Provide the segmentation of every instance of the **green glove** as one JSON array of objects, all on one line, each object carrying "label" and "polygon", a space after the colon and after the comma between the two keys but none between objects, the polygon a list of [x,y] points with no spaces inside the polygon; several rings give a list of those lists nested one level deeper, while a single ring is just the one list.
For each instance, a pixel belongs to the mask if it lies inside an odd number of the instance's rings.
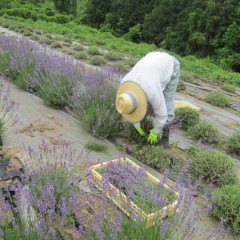
[{"label": "green glove", "polygon": [[146,133],[142,130],[141,126],[137,126],[139,127],[135,127],[138,133],[142,136],[146,136]]},{"label": "green glove", "polygon": [[154,132],[153,128],[151,131],[150,129],[150,133],[148,138],[148,142],[151,144],[157,143],[158,141],[158,135]]}]

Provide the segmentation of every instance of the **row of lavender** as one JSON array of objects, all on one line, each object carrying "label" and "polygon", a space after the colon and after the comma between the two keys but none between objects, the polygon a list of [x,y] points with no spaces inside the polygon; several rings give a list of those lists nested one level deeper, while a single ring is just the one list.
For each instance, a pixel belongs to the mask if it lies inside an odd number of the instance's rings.
[{"label": "row of lavender", "polygon": [[[141,221],[131,221],[120,212],[107,200],[105,195],[99,193],[92,184],[91,175],[86,175],[83,167],[83,175],[80,177],[74,173],[74,169],[80,169],[76,165],[80,156],[75,156],[75,150],[63,146],[59,150],[44,143],[36,150],[26,146],[25,150],[37,167],[29,166],[25,169],[25,179],[18,185],[14,187],[14,199],[6,199],[1,197],[0,204],[1,219],[8,215],[9,209],[13,210],[10,224],[1,222],[1,232],[5,239],[64,239],[66,234],[70,234],[75,239],[137,239],[159,239],[194,239],[194,235],[198,230],[196,225],[200,210],[195,207],[193,197],[196,187],[186,186],[192,191],[186,192],[183,184],[178,183],[172,188],[180,193],[178,206],[180,210],[172,218],[163,220],[151,229],[146,229]],[[2,75],[8,78],[20,87],[36,94],[41,97],[49,104],[68,109],[78,116],[85,127],[95,135],[105,137],[112,133],[117,134],[121,129],[121,122],[114,108],[114,98],[115,92],[114,81],[119,76],[108,70],[90,72],[82,65],[60,55],[56,54],[45,47],[39,48],[36,44],[30,43],[23,39],[16,40],[3,37],[0,39],[1,53],[0,70]],[[212,234],[205,234],[204,239],[222,239],[222,227]],[[158,203],[162,185],[166,180],[167,174],[159,185],[159,189],[153,197]],[[103,179],[105,184],[113,177],[106,174]],[[87,182],[88,190],[79,187],[83,181]],[[45,166],[51,159],[55,159],[55,164],[51,166]],[[148,195],[145,189],[141,189],[143,198]],[[132,191],[128,191],[129,203],[132,198]],[[123,179],[131,179],[127,172]],[[121,170],[121,165],[116,167]]]},{"label": "row of lavender", "polygon": [[96,136],[101,137],[105,137],[119,133],[121,129],[121,124],[120,117],[114,108],[115,84],[119,77],[117,73],[110,69],[91,69],[70,57],[55,52],[46,47],[22,38],[15,38],[0,36],[0,74],[5,77],[10,79],[13,83],[23,89],[33,93],[41,97],[46,103],[62,109],[70,110],[74,115],[78,117],[85,128]]},{"label": "row of lavender", "polygon": [[[172,192],[176,191],[180,194],[178,204],[175,208],[180,210],[171,218],[162,220],[156,225],[148,229],[144,228],[145,223],[138,219],[136,214],[135,221],[129,219],[114,206],[112,202],[108,200],[103,192],[101,194],[94,186],[92,177],[88,170],[88,166],[78,166],[79,160],[85,156],[77,155],[75,150],[70,147],[63,146],[59,147],[49,145],[44,140],[37,150],[29,146],[24,146],[24,151],[29,162],[26,162],[24,168],[24,177],[19,182],[8,189],[3,189],[9,193],[3,195],[0,190],[0,236],[6,239],[65,239],[68,234],[74,239],[137,239],[170,239],[176,238],[192,239],[198,230],[196,223],[199,216],[199,211],[194,202],[193,197],[197,186],[187,186],[191,189],[188,193],[185,189],[185,186],[179,182],[172,186]],[[153,192],[141,183],[147,174],[143,169],[127,171],[123,165],[117,163],[109,165],[108,172],[104,175],[102,188],[107,187],[110,180],[115,180],[124,187],[128,187],[129,189],[126,194],[130,204],[133,197],[133,189],[129,187],[133,183],[138,185],[142,200],[151,200],[155,206],[159,206],[159,210],[165,205],[166,199],[162,191],[162,186],[166,183],[167,177],[167,171],[155,191]],[[16,112],[17,105],[9,99],[10,93],[10,87],[1,87],[0,95],[1,111],[1,116],[6,128],[17,122],[18,116]],[[214,233],[205,235],[206,239],[213,237],[217,239],[224,236],[222,226]],[[85,188],[80,187],[85,181]],[[131,172],[137,172],[133,176]],[[79,177],[79,170],[81,170],[81,174]],[[116,172],[121,173],[116,176]]]}]

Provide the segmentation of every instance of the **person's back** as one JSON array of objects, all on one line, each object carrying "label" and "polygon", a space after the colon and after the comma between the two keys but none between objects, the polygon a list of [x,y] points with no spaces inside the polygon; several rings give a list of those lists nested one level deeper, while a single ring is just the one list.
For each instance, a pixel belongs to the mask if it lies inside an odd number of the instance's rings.
[{"label": "person's back", "polygon": [[[174,61],[172,56],[164,52],[152,52],[150,53],[149,53],[144,57],[136,63],[136,64],[126,76],[122,79],[121,83],[122,83],[126,81],[133,81],[137,83],[144,88],[145,90],[147,85],[151,88],[152,85],[155,88],[160,82],[161,86],[161,89],[164,90],[166,86],[169,82],[171,78],[172,72],[173,74]],[[145,93],[148,95],[148,92]]]}]

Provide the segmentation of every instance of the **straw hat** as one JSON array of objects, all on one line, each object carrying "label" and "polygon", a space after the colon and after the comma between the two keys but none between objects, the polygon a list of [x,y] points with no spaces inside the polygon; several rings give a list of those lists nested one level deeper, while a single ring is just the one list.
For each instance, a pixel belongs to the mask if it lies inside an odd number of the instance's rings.
[{"label": "straw hat", "polygon": [[126,81],[120,85],[117,91],[116,97],[116,101],[115,103],[117,111],[128,121],[133,123],[138,122],[139,122],[143,119],[146,114],[147,110],[147,99],[143,90],[137,83],[130,81]]}]

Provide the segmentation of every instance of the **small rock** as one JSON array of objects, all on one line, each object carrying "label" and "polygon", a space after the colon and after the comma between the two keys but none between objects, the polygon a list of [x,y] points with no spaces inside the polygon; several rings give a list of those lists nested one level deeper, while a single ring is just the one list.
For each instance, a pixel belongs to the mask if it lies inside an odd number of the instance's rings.
[{"label": "small rock", "polygon": [[50,119],[54,119],[54,116],[52,115],[48,115],[49,120]]}]

